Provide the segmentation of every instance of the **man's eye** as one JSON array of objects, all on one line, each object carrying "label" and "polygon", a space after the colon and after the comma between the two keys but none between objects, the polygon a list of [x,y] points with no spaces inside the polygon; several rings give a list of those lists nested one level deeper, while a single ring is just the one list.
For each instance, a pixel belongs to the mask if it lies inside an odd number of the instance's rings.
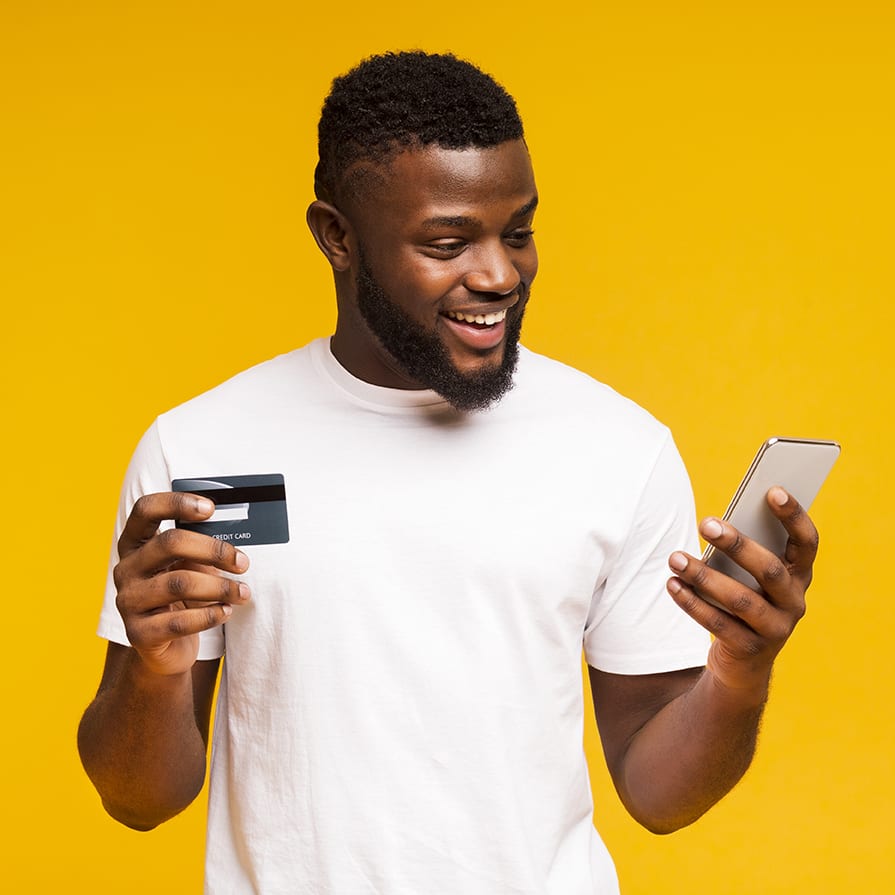
[{"label": "man's eye", "polygon": [[508,234],[505,238],[508,243],[514,247],[524,247],[530,242],[534,234],[534,229],[526,228],[528,229],[515,230]]},{"label": "man's eye", "polygon": [[426,248],[434,254],[443,257],[452,257],[462,251],[466,244],[461,240],[446,240],[427,244]]}]

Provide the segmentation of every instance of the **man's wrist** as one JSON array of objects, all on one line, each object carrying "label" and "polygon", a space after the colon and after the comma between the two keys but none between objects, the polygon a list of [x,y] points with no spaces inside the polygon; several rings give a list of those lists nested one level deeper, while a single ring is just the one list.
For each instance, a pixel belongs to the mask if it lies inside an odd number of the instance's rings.
[{"label": "man's wrist", "polygon": [[137,649],[132,648],[128,669],[133,684],[142,690],[154,692],[176,691],[191,681],[191,669],[170,673],[166,673],[155,669]]},{"label": "man's wrist", "polygon": [[771,668],[751,670],[745,674],[741,671],[735,674],[717,669],[709,660],[705,673],[709,678],[714,698],[732,709],[739,709],[747,712],[761,709],[767,701],[770,688]]}]

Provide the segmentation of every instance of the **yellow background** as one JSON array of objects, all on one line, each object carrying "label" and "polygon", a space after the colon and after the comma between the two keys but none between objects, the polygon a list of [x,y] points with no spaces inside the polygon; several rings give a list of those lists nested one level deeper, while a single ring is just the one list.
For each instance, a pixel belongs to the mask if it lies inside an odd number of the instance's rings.
[{"label": "yellow background", "polygon": [[3,307],[5,581],[2,616],[3,804],[0,887],[9,892],[197,892],[200,888],[204,818],[201,803],[153,834],[136,834],[107,820],[75,757],[76,723],[98,680],[104,645],[93,636],[119,483],[132,447],[153,416],[241,369],[330,330],[334,316],[329,273],[305,229],[318,111],[331,79],[371,52],[419,46],[468,56],[501,79],[520,101],[543,200],[536,223],[542,266],[525,335],[526,344],[582,368],[642,403],[673,428],[691,472],[700,513],[720,512],[759,442],[770,434],[837,438],[844,453],[814,508],[823,541],[809,613],[779,663],[758,759],[736,792],[695,826],[672,837],[654,838],[628,821],[610,790],[591,728],[588,733],[600,827],[617,861],[624,894],[895,892],[891,614],[893,381],[893,12],[883,2],[605,3],[492,0],[489,4],[358,3],[132,2],[4,0],[0,10],[0,277]]}]

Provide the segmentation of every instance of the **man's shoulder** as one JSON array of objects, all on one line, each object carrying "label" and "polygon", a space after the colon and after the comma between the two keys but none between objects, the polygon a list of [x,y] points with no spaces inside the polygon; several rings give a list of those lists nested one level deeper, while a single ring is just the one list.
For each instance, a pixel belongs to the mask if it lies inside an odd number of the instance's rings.
[{"label": "man's shoulder", "polygon": [[582,371],[555,359],[521,347],[516,379],[519,396],[556,415],[570,415],[583,424],[590,422],[603,428],[609,425],[662,436],[668,430],[650,412],[603,382]]},{"label": "man's shoulder", "polygon": [[243,370],[210,389],[163,413],[161,417],[171,422],[209,413],[243,411],[250,413],[263,411],[301,389],[303,380],[313,375],[312,352],[315,342],[266,360]]}]

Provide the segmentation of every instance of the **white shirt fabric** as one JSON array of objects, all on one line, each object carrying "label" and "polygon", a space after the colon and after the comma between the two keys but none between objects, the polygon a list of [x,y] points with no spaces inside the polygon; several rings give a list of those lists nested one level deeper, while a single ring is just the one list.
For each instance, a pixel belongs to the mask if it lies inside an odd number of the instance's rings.
[{"label": "white shirt fabric", "polygon": [[[206,871],[208,895],[374,895],[607,895],[619,892],[614,867],[592,823],[592,801],[583,747],[582,646],[589,664],[610,673],[641,674],[698,666],[705,662],[708,638],[664,592],[670,551],[697,548],[693,501],[686,473],[666,427],[611,389],[557,362],[522,349],[513,390],[485,413],[459,414],[432,392],[391,390],[360,382],[340,367],[324,339],[256,367],[157,419],[138,446],[123,487],[118,529],[140,494],[170,489],[171,479],[276,473],[285,475],[290,542],[247,547],[252,599],[221,629],[203,635],[202,658],[226,655],[213,735]],[[127,644],[111,583],[114,549],[99,635]]]}]

